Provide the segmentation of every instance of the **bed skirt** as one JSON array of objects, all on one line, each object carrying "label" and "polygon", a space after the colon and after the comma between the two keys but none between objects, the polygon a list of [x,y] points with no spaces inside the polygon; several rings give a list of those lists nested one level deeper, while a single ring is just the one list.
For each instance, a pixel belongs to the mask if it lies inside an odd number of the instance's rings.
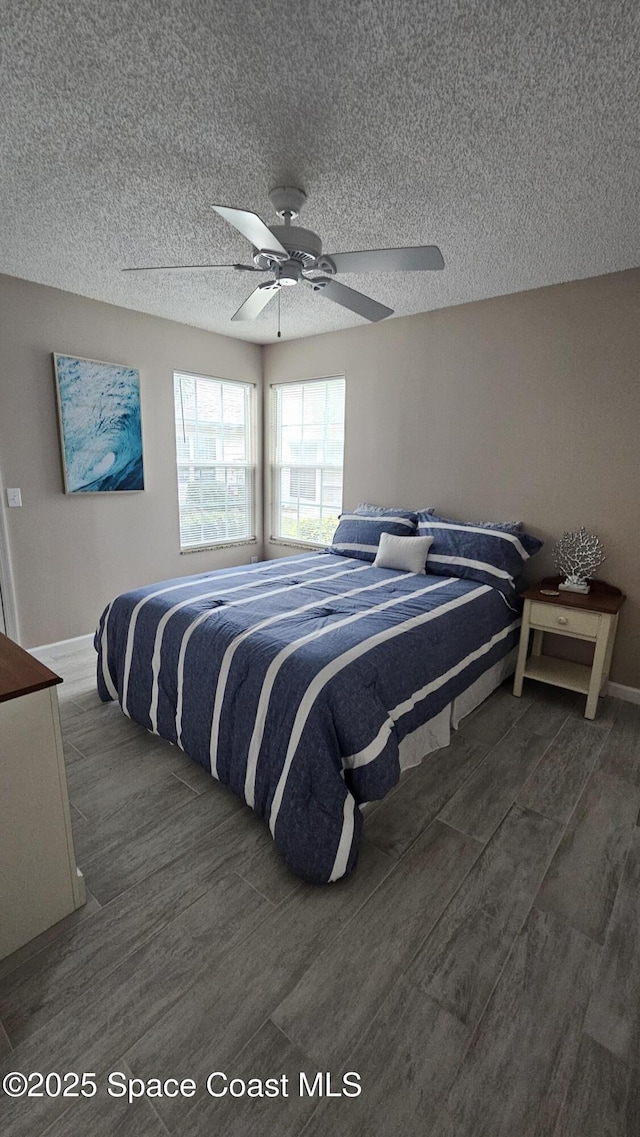
[{"label": "bed skirt", "polygon": [[461,721],[481,704],[515,669],[517,647],[481,675],[476,681],[431,719],[401,741],[399,748],[400,767],[402,771],[420,765],[423,759],[433,752],[449,745],[451,740],[451,730],[457,730]]}]

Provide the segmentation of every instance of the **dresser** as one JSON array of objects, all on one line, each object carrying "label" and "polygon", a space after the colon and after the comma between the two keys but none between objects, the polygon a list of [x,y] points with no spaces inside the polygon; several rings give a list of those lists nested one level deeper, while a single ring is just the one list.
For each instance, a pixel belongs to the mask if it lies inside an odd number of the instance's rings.
[{"label": "dresser", "polygon": [[0,960],[8,955],[80,906],[85,902],[84,882],[76,867],[73,845],[56,686],[63,680],[0,632]]}]

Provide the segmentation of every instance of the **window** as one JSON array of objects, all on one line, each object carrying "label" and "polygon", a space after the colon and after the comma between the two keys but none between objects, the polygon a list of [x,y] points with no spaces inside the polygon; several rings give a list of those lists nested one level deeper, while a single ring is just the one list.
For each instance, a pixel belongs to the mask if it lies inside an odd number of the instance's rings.
[{"label": "window", "polygon": [[343,377],[275,385],[272,389],[271,453],[274,503],[273,536],[316,545],[325,545],[331,542],[342,506],[345,382]]},{"label": "window", "polygon": [[308,469],[304,467],[292,467],[289,472],[289,490],[291,498],[301,498],[314,503],[317,497],[318,477],[318,472],[314,469]]},{"label": "window", "polygon": [[255,466],[252,425],[253,389],[251,384],[174,372],[174,394],[181,550],[185,551],[254,538],[254,494]]}]

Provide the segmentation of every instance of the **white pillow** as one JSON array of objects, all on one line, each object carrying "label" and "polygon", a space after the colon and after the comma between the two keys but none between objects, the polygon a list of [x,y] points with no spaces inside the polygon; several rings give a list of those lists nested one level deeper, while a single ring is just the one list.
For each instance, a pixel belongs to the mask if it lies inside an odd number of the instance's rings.
[{"label": "white pillow", "polygon": [[424,574],[428,551],[434,539],[433,537],[399,536],[384,532],[380,535],[377,555],[373,563],[375,567],[385,568],[411,572],[418,574]]}]

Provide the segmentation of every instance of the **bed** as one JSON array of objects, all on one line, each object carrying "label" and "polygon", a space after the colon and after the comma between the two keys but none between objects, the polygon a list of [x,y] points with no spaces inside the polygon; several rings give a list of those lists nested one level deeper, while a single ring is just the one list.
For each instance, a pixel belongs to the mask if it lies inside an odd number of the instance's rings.
[{"label": "bed", "polygon": [[362,804],[384,797],[397,782],[403,766],[415,764],[429,751],[448,744],[450,730],[512,670],[520,622],[519,612],[496,587],[454,577],[416,574],[375,567],[370,563],[327,552],[307,554],[167,581],[119,595],[104,611],[96,635],[98,692],[103,701],[118,700],[123,711],[136,722],[174,744],[231,789],[268,822],[275,843],[291,869],[313,882],[335,881],[355,868],[363,823]]}]

